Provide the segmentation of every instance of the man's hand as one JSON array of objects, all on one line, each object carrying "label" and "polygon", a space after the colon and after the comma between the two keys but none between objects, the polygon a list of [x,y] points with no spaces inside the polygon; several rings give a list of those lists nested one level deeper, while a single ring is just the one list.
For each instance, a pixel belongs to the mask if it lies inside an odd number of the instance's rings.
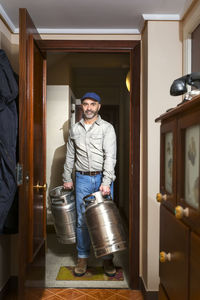
[{"label": "man's hand", "polygon": [[99,189],[102,193],[103,196],[111,194],[110,193],[110,186],[107,186],[101,185]]},{"label": "man's hand", "polygon": [[69,190],[73,188],[73,182],[64,182],[63,185],[64,189],[65,189]]}]

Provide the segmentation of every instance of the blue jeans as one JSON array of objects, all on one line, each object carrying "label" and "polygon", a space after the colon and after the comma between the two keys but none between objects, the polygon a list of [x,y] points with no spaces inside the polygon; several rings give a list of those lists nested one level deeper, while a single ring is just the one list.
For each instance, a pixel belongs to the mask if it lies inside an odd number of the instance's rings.
[{"label": "blue jeans", "polygon": [[[77,226],[76,230],[77,240],[77,245],[78,257],[81,258],[88,258],[90,253],[90,238],[86,223],[84,212],[85,212],[85,208],[83,202],[83,197],[84,197],[92,193],[99,191],[100,186],[102,182],[102,174],[98,174],[94,176],[83,175],[78,172],[76,172],[76,199],[77,221]],[[113,257],[112,255],[107,255],[102,258],[105,259],[109,259]],[[110,188],[111,190],[111,195],[113,199],[113,183],[112,183]]]}]

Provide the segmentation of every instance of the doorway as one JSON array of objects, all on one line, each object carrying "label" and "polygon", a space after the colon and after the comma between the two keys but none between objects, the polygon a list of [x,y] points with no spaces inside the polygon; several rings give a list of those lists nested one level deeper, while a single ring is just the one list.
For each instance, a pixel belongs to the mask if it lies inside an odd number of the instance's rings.
[{"label": "doorway", "polygon": [[[34,119],[34,112],[33,108],[35,105],[45,112],[46,104],[46,67],[46,54],[58,52],[63,53],[129,53],[130,57],[130,68],[131,74],[130,79],[131,83],[129,107],[128,111],[129,117],[129,161],[127,182],[129,182],[129,245],[128,249],[129,253],[129,285],[131,289],[139,289],[139,204],[140,160],[140,52],[140,41],[136,40],[134,41],[90,40],[41,40],[36,28],[28,13],[25,9],[20,9],[20,126],[19,130],[20,138],[19,144],[20,154],[20,162],[23,166],[23,182],[19,189],[20,202],[19,209],[19,244],[18,259],[20,267],[19,270],[19,292],[20,298],[23,294],[23,290],[28,269],[32,275],[31,269],[36,261],[36,256],[44,251],[45,243],[45,234],[44,227],[46,214],[45,205],[45,190],[46,174],[42,171],[43,177],[40,183],[34,175],[34,157],[38,155],[41,161],[38,165],[38,169],[42,169],[46,161],[44,147],[40,147],[34,130],[40,125],[40,132],[43,138],[45,137],[45,114],[40,114],[38,120]],[[41,225],[34,218],[34,208],[44,212]],[[39,231],[42,235],[41,241],[35,252],[33,248],[33,241]],[[38,205],[34,194],[40,198],[42,205]],[[38,65],[42,69],[38,78]],[[35,60],[35,53],[38,53],[39,60]],[[39,83],[40,93],[38,93],[37,83]],[[33,147],[34,143],[38,144],[37,148]]]},{"label": "doorway", "polygon": [[[129,198],[128,193],[129,189],[127,180],[129,176],[129,112],[130,94],[126,87],[126,77],[130,67],[130,60],[129,53],[120,54],[112,53],[107,54],[101,53],[47,53],[47,138],[47,186],[49,187],[47,191],[47,240],[46,263],[46,278],[45,282],[46,286],[56,287],[60,286],[71,287],[87,287],[89,282],[81,281],[55,281],[60,268],[66,266],[73,267],[76,262],[76,250],[75,245],[61,244],[57,241],[52,219],[50,205],[49,191],[57,186],[62,185],[62,175],[66,149],[65,144],[67,139],[72,117],[72,106],[76,103],[76,99],[80,99],[83,94],[88,91],[95,91],[102,97],[102,107],[100,111],[101,117],[114,125],[117,137],[118,151],[116,170],[116,178],[114,189],[114,200],[120,212],[127,235],[126,239],[128,240],[129,216]],[[124,281],[106,282],[107,287],[116,287],[129,288],[129,266],[129,254],[128,250],[114,254],[114,261],[116,265],[122,267],[124,275]],[[89,261],[89,265],[93,267],[102,265],[101,259],[96,260],[92,251]],[[91,287],[105,287],[105,281],[91,282]]]}]

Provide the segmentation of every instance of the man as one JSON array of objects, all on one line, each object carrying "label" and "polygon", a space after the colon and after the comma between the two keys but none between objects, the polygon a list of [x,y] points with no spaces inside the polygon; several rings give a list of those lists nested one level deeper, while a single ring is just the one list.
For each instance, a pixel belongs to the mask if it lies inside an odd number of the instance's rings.
[{"label": "man", "polygon": [[[90,238],[84,216],[84,212],[83,197],[100,190],[103,196],[109,195],[109,194],[113,195],[113,182],[115,178],[114,170],[116,162],[116,136],[113,126],[109,123],[101,119],[100,115],[98,113],[101,106],[101,100],[100,96],[92,92],[87,92],[81,99],[81,103],[83,114],[83,118],[72,127],[70,133],[67,145],[66,161],[64,165],[63,182],[64,189],[72,189],[74,185],[72,179],[72,171],[75,164],[76,178],[76,199],[77,221],[77,241],[78,261],[74,270],[75,276],[81,276],[85,274],[87,270],[87,261],[90,251]],[[103,257],[104,272],[109,276],[113,276],[117,273],[112,261],[112,254]]]}]

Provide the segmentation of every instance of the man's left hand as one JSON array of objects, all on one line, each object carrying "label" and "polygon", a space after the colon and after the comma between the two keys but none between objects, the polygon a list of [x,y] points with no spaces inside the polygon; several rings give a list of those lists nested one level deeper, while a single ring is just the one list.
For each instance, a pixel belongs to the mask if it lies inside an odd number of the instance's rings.
[{"label": "man's left hand", "polygon": [[101,185],[99,189],[102,193],[103,196],[111,194],[110,193],[110,186],[107,186]]}]

